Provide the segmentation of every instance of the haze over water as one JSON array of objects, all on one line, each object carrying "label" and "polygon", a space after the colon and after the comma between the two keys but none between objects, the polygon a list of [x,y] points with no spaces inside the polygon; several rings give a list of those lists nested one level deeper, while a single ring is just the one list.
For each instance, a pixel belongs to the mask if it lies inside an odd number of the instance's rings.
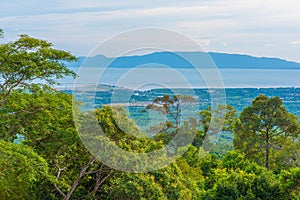
[{"label": "haze over water", "polygon": [[[209,69],[201,70],[202,76],[194,69],[186,69],[178,68],[180,69],[162,68],[138,68],[134,69],[124,68],[110,68],[106,69],[102,68],[88,68],[84,73],[80,73],[80,77],[76,80],[76,84],[83,85],[105,84],[134,89],[139,89],[143,90],[157,88],[185,88],[189,87],[198,88],[206,88],[207,86],[205,80],[208,77],[216,81],[223,81],[224,87],[227,88],[258,88],[262,87],[266,88],[273,87],[300,87],[300,70],[268,69],[219,69],[222,80],[217,78],[211,77],[211,72]],[[64,87],[68,88],[73,86],[74,82],[71,78],[66,78],[60,81],[62,83],[60,87]],[[80,68],[70,68],[77,73]]]}]

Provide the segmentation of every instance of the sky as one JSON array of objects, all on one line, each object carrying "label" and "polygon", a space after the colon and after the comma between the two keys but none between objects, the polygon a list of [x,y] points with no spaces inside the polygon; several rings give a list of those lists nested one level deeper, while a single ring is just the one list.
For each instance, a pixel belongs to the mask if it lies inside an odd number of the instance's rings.
[{"label": "sky", "polygon": [[78,56],[88,55],[99,44],[109,38],[121,32],[144,27],[154,27],[172,30],[188,36],[201,45],[205,51],[246,54],[261,57],[277,57],[292,61],[300,62],[300,0],[268,0],[264,1],[258,0],[184,0],[154,0],[150,1],[132,0],[115,0],[111,1],[97,0],[10,0],[1,2],[0,11],[0,26],[5,32],[5,38],[0,39],[0,43],[15,40],[19,34],[25,34],[50,41],[57,48],[69,51]]}]

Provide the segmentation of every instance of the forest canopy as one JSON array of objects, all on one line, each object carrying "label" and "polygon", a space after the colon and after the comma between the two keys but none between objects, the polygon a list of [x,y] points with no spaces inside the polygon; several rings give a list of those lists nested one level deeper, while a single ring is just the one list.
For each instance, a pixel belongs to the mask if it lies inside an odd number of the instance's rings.
[{"label": "forest canopy", "polygon": [[[300,199],[300,144],[299,135],[300,125],[297,117],[287,111],[279,97],[269,97],[262,95],[255,98],[251,105],[238,114],[233,106],[219,105],[226,110],[223,132],[234,136],[233,148],[222,149],[215,149],[210,153],[200,157],[211,117],[219,111],[209,107],[198,114],[199,118],[184,122],[179,121],[181,103],[193,102],[194,99],[177,95],[159,97],[145,109],[155,109],[173,115],[173,119],[167,121],[163,129],[151,138],[135,137],[142,132],[128,117],[124,108],[117,109],[107,106],[93,110],[87,113],[73,107],[73,96],[68,94],[53,88],[59,78],[77,75],[65,66],[65,61],[72,62],[76,61],[76,57],[69,52],[55,49],[51,43],[22,34],[17,40],[0,45],[0,192],[0,199],[167,199]],[[141,173],[129,173],[116,170],[102,163],[84,147],[73,120],[73,112],[77,112],[81,124],[89,125],[89,114],[93,114],[109,140],[128,152],[143,153],[166,147],[178,131],[190,130],[185,137],[193,136],[192,142],[187,145],[182,140],[172,146],[184,146],[186,151],[176,161],[162,169]],[[120,121],[126,124],[126,130],[135,134],[128,135],[119,125]],[[19,134],[25,137],[19,144],[15,142]],[[94,137],[100,142],[105,139],[101,137]]]}]

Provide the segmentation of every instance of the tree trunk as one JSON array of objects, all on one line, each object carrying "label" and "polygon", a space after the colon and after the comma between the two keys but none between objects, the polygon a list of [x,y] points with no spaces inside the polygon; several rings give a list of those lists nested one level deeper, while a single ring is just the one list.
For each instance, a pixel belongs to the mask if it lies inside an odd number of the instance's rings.
[{"label": "tree trunk", "polygon": [[96,160],[96,156],[93,156],[89,162],[82,168],[77,178],[66,195],[63,200],[69,200],[71,197],[73,193],[77,187],[79,183],[83,176],[84,177],[86,174],[86,172],[90,165]]},{"label": "tree trunk", "polygon": [[112,173],[112,169],[106,176],[101,179],[102,172],[100,171],[97,173],[96,178],[97,176],[95,186],[92,193],[93,193],[94,198],[96,198],[96,194],[99,188],[104,181],[108,178],[109,178]]}]

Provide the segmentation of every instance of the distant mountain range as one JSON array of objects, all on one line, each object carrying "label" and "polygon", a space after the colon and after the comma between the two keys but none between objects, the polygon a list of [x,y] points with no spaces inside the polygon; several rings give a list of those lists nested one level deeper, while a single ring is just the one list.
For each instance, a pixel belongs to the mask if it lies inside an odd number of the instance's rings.
[{"label": "distant mountain range", "polygon": [[193,66],[197,66],[205,68],[210,68],[214,66],[211,61],[211,58],[218,68],[252,69],[300,69],[300,63],[293,62],[277,58],[255,57],[247,55],[220,53],[209,52],[211,53],[197,52],[155,52],[150,54],[135,56],[127,56],[115,58],[109,58],[102,55],[98,55],[93,57],[79,57],[78,63],[67,63],[67,67],[80,67],[83,63],[83,66],[90,67],[106,67],[109,63],[109,67],[118,68],[133,68],[138,66],[149,67],[160,67],[163,65],[174,68],[193,68]]}]

